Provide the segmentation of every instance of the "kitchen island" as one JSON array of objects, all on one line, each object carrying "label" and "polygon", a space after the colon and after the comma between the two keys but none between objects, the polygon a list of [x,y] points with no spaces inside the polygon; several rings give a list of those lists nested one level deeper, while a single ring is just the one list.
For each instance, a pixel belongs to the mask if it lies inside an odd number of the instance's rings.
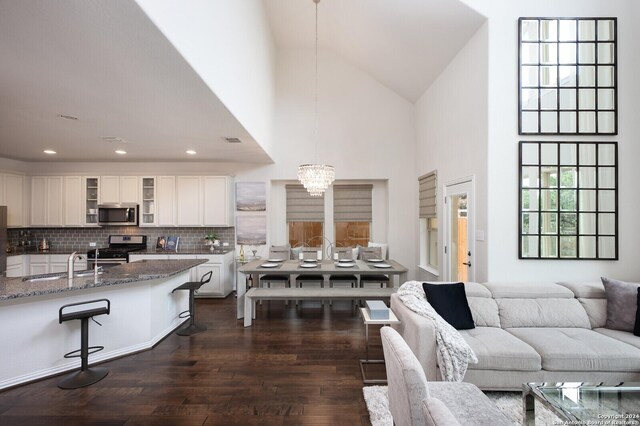
[{"label": "kitchen island", "polygon": [[90,345],[103,345],[105,349],[89,357],[90,364],[151,348],[185,320],[178,318],[179,313],[188,308],[188,294],[184,292],[171,293],[174,288],[189,280],[191,274],[190,270],[207,261],[200,259],[179,259],[173,260],[145,260],[109,268],[95,280],[92,274],[69,279],[59,274],[50,274],[21,278],[0,278],[0,332],[3,337],[3,343],[0,347],[0,389],[12,386],[78,368],[80,363],[79,359],[65,359],[62,355],[80,347],[80,324],[78,320],[58,324],[58,311],[62,305],[103,298],[111,300],[111,314],[98,317],[102,327],[90,322]]}]

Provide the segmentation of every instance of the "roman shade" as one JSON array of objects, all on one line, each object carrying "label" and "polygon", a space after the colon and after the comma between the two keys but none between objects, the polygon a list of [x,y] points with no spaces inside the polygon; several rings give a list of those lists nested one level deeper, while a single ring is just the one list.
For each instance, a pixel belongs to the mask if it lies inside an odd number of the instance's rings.
[{"label": "roman shade", "polygon": [[421,218],[434,217],[436,216],[436,198],[437,176],[436,171],[419,177],[419,215]]},{"label": "roman shade", "polygon": [[349,185],[335,185],[333,189],[334,195],[334,222],[372,222],[372,191],[373,185],[369,184],[353,184]]},{"label": "roman shade", "polygon": [[302,185],[286,185],[286,218],[287,222],[324,222],[324,195],[320,197],[312,197]]}]

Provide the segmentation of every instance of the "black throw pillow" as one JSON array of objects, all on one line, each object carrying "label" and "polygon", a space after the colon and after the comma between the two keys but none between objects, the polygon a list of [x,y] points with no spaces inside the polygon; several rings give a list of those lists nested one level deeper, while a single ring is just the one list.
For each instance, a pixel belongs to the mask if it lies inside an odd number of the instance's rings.
[{"label": "black throw pillow", "polygon": [[472,329],[475,328],[473,318],[468,303],[465,290],[463,283],[441,284],[432,284],[424,282],[423,286],[427,300],[429,303],[441,317],[451,325],[458,330]]},{"label": "black throw pillow", "polygon": [[633,334],[637,336],[640,336],[640,286],[637,290],[637,305],[636,316]]}]

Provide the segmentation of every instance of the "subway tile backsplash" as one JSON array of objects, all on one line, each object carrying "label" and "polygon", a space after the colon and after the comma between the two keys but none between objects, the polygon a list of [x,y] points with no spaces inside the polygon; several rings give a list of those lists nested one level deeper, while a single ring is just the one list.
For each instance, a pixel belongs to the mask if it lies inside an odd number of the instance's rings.
[{"label": "subway tile backsplash", "polygon": [[204,236],[210,232],[215,232],[220,238],[221,243],[229,243],[229,249],[233,249],[235,241],[235,227],[158,227],[110,226],[109,227],[83,228],[30,228],[8,229],[8,241],[14,248],[23,246],[36,247],[44,237],[49,243],[50,249],[55,250],[82,251],[89,248],[89,243],[96,241],[99,247],[107,247],[109,235],[147,235],[147,245],[149,250],[155,248],[157,238],[161,236],[180,236],[179,248],[184,250],[206,248]]}]

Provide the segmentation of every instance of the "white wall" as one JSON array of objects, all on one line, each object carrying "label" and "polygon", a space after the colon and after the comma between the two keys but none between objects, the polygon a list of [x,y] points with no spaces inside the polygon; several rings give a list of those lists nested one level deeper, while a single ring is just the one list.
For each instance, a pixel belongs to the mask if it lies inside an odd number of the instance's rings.
[{"label": "white wall", "polygon": [[[485,23],[475,34],[419,100],[416,105],[417,146],[415,159],[416,165],[416,173],[415,178],[437,169],[438,189],[438,196],[437,214],[440,219],[439,224],[438,247],[444,247],[444,237],[443,226],[444,208],[443,197],[445,184],[459,178],[473,176],[475,183],[475,218],[476,230],[486,231],[487,227],[487,126],[488,31],[488,27]],[[485,241],[475,241],[475,250],[472,260],[475,264],[476,281],[485,281],[487,277],[487,249]],[[443,254],[439,253],[440,279],[444,277],[444,263]],[[419,262],[418,242],[416,237],[414,243],[416,251],[415,264]],[[430,279],[435,278],[422,270],[421,278]]]},{"label": "white wall", "polygon": [[[637,163],[640,158],[640,145],[638,141],[640,126],[637,103],[640,93],[640,82],[637,77],[639,63],[637,42],[640,36],[637,29],[639,12],[636,0],[605,1],[597,0],[546,0],[519,2],[508,0],[465,0],[468,4],[488,17],[489,31],[489,127],[488,150],[488,279],[494,281],[514,280],[521,281],[541,280],[548,281],[584,279],[597,281],[601,275],[622,279],[635,280],[640,279],[640,264],[637,260],[637,240],[640,233],[640,222],[637,218],[640,207],[640,199],[637,195],[637,187],[640,180],[640,168]],[[619,135],[591,137],[523,137],[518,135],[517,122],[517,19],[522,16],[557,17],[564,16],[612,16],[618,18]],[[619,261],[518,260],[518,204],[518,144],[519,140],[566,140],[619,141]]]},{"label": "white wall", "polygon": [[272,119],[274,88],[274,63],[275,47],[263,6],[262,1],[196,0],[185,1],[169,0],[135,0],[138,4],[230,111],[269,155],[272,151]]},{"label": "white wall", "polygon": [[[374,210],[388,207],[386,234],[381,236],[374,229],[374,239],[388,243],[391,257],[415,271],[415,242],[417,233],[417,184],[414,167],[415,133],[414,106],[367,74],[351,66],[332,53],[321,50],[319,57],[319,139],[317,157],[314,146],[314,51],[284,50],[277,54],[276,106],[275,111],[273,164],[237,174],[236,181],[296,181],[297,166],[303,162],[321,161],[335,166],[337,180],[367,180],[386,181],[388,191],[381,190],[379,201],[375,201]],[[272,198],[268,200],[269,238],[275,244],[285,242],[286,235],[284,198],[278,191],[271,191]],[[388,201],[382,196],[387,191]]]}]

